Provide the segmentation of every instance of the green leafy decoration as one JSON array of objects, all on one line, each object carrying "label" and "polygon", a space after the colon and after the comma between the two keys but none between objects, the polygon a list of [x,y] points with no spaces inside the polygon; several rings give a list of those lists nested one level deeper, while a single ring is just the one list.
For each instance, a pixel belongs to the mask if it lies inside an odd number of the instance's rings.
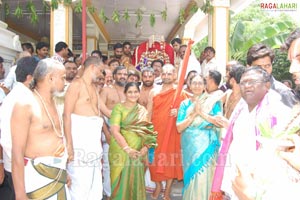
[{"label": "green leafy decoration", "polygon": [[57,0],[51,0],[51,6],[52,10],[58,9],[58,7],[59,1]]},{"label": "green leafy decoration", "polygon": [[5,12],[5,14],[7,17],[10,13],[10,9],[8,3],[5,3],[4,6]]},{"label": "green leafy decoration", "polygon": [[89,6],[88,9],[89,12],[93,14],[96,12],[96,8],[93,6]]},{"label": "green leafy decoration", "polygon": [[47,13],[49,10],[49,6],[45,0],[43,0],[43,13]]},{"label": "green leafy decoration", "polygon": [[151,13],[150,16],[150,26],[153,27],[154,27],[156,19],[155,18],[155,14]]},{"label": "green leafy decoration", "polygon": [[81,0],[75,4],[74,8],[74,12],[77,13],[81,13],[82,11],[82,1]]},{"label": "green leafy decoration", "polygon": [[185,14],[185,10],[182,8],[181,7],[179,14],[179,23],[182,25],[185,21],[185,16],[184,18]]},{"label": "green leafy decoration", "polygon": [[36,24],[37,24],[38,20],[39,20],[38,17],[36,10],[36,8],[32,1],[33,0],[30,0],[26,5],[26,7],[28,11],[30,14],[31,19],[31,23]]},{"label": "green leafy decoration", "polygon": [[167,7],[164,7],[166,8],[162,11],[161,12],[161,16],[164,22],[165,21],[167,20]]},{"label": "green leafy decoration", "polygon": [[111,18],[114,23],[119,23],[120,21],[120,15],[118,10],[114,10],[112,14],[112,17]]},{"label": "green leafy decoration", "polygon": [[211,0],[206,0],[206,2],[204,3],[200,9],[206,14],[212,14],[213,11],[213,7],[211,3]]},{"label": "green leafy decoration", "polygon": [[137,17],[137,20],[135,26],[137,28],[140,26],[143,19],[143,15],[142,17],[143,12],[140,8],[138,9],[137,9],[135,13],[136,13]]},{"label": "green leafy decoration", "polygon": [[14,14],[17,18],[21,18],[23,15],[23,11],[21,6],[18,2],[18,4],[15,10]]},{"label": "green leafy decoration", "polygon": [[72,0],[63,0],[63,4],[66,6],[70,6],[72,4]]},{"label": "green leafy decoration", "polygon": [[123,18],[125,21],[129,21],[130,20],[130,16],[127,8],[124,13]]},{"label": "green leafy decoration", "polygon": [[190,9],[190,13],[193,14],[194,14],[198,11],[198,7],[195,1],[194,3]]},{"label": "green leafy decoration", "polygon": [[103,8],[101,8],[100,11],[99,16],[101,20],[105,23],[107,23],[109,20],[110,19],[106,16]]}]

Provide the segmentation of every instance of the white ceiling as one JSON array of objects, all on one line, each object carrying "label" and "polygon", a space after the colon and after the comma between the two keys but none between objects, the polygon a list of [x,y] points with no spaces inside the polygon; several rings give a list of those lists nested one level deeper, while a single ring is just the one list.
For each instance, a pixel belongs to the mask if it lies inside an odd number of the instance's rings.
[{"label": "white ceiling", "polygon": [[[112,43],[114,42],[127,40],[129,41],[133,41],[133,43],[140,43],[134,41],[142,41],[147,40],[149,36],[154,35],[162,35],[167,38],[176,24],[178,24],[179,12],[181,8],[185,9],[191,0],[123,0],[91,0],[92,4],[99,10],[103,8],[107,17],[111,18],[111,16],[114,10],[118,10],[121,15],[120,23],[115,23],[111,20],[104,24],[105,29],[109,34]],[[137,9],[141,9],[143,12],[143,19],[140,27],[135,26],[137,19],[137,17],[135,13]],[[130,16],[130,20],[129,22],[122,19],[122,16],[127,8]],[[154,27],[150,27],[150,15],[151,13],[155,14],[155,19],[156,19]],[[167,7],[167,20],[163,21],[160,13]]]}]

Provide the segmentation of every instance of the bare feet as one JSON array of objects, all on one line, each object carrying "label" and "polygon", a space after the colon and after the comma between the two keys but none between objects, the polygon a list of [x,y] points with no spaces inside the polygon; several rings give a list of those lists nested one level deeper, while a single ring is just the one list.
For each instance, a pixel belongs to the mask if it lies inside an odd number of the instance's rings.
[{"label": "bare feet", "polygon": [[158,199],[159,196],[161,192],[162,187],[157,185],[156,186],[156,187],[154,191],[151,195],[151,199],[155,200]]},{"label": "bare feet", "polygon": [[164,198],[162,199],[167,200],[171,200],[170,196],[164,196]]}]

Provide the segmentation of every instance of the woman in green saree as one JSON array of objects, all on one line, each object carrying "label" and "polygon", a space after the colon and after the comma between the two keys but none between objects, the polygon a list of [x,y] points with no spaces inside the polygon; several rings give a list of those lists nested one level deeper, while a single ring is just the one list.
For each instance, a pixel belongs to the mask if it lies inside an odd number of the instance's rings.
[{"label": "woman in green saree", "polygon": [[117,104],[113,109],[110,120],[112,137],[109,150],[109,160],[110,166],[111,186],[112,192],[111,199],[115,199],[146,200],[145,179],[144,181],[145,167],[145,161],[147,157],[148,148],[152,148],[155,147],[157,134],[154,132],[152,123],[148,122],[147,112],[145,108],[137,103],[140,95],[140,90],[137,83],[133,82],[126,84],[124,92],[127,100],[123,103]]}]

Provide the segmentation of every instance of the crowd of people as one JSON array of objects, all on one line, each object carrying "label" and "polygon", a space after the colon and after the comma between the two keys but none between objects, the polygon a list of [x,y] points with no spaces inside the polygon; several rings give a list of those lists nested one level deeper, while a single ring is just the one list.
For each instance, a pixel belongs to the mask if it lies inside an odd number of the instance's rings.
[{"label": "crowd of people", "polygon": [[[224,77],[220,72],[223,67],[218,64],[213,47],[206,47],[198,60],[193,53],[185,56],[188,47],[178,38],[172,39],[171,44],[153,43],[142,53],[142,48],[133,50],[130,42],[118,43],[114,45],[114,54],[108,58],[99,50],[95,50],[84,60],[78,55],[74,55],[65,42],[58,42],[55,46],[55,55],[48,57],[49,45],[43,42],[36,43],[36,54],[31,43],[23,43],[23,49],[15,65],[11,67],[8,75],[4,78],[3,60],[0,56],[0,130],[0,197],[5,200],[18,199],[79,199],[99,199],[146,200],[146,190],[153,199],[171,199],[173,180],[183,181],[183,200],[203,200],[240,199],[244,200],[265,199],[294,199],[300,196],[299,188],[300,174],[300,138],[298,134],[300,121],[299,101],[300,49],[300,28],[292,32],[283,46],[288,52],[288,58],[291,62],[290,71],[293,75],[295,90],[290,80],[276,80],[272,74],[272,64],[274,60],[274,50],[263,44],[255,44],[247,51],[247,66],[235,61],[228,61]],[[180,90],[181,78],[185,79],[185,86]],[[187,66],[183,66],[184,59],[188,59]],[[176,105],[174,101],[179,101],[181,105]]]}]

